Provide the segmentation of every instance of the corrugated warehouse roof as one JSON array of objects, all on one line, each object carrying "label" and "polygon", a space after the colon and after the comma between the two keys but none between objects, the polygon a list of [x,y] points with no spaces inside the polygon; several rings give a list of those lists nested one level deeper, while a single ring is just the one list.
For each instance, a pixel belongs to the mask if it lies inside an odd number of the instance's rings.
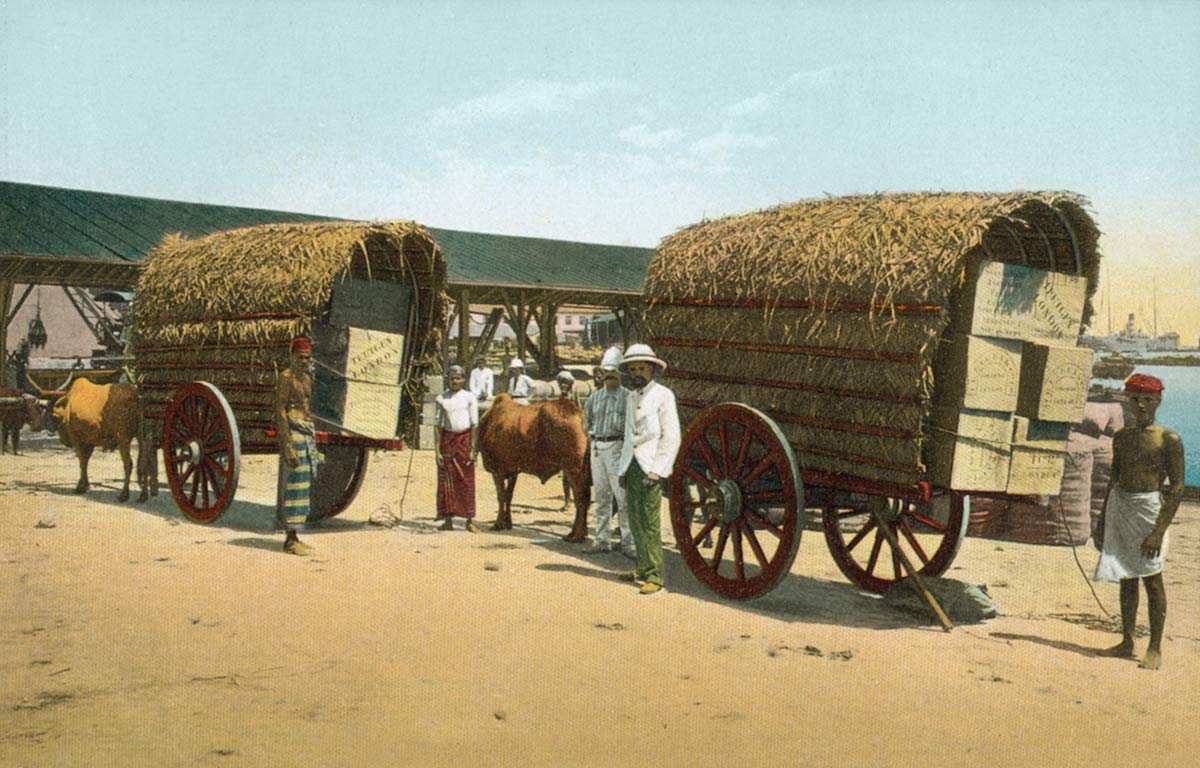
[{"label": "corrugated warehouse roof", "polygon": [[[165,234],[177,232],[193,238],[228,229],[271,223],[335,220],[331,217],[281,211],[192,203],[0,181],[0,280],[99,286],[133,286],[139,261]],[[450,291],[469,287],[473,303],[500,302],[500,288],[533,291],[562,303],[606,303],[619,297],[638,297],[653,249],[427,228],[446,256]]]},{"label": "corrugated warehouse roof", "polygon": [[472,301],[488,303],[487,294],[474,289],[510,288],[551,290],[566,293],[640,296],[646,268],[654,254],[654,249],[502,235],[485,234],[435,228],[427,228],[446,255],[448,286],[472,288]]},{"label": "corrugated warehouse roof", "polygon": [[[136,264],[166,233],[179,232],[188,236],[200,236],[223,230],[266,223],[314,221],[325,217],[278,211],[192,203],[0,181],[0,257],[31,257],[38,261],[77,260]],[[20,280],[20,276],[7,269],[0,276]],[[62,274],[63,282],[72,278]]]}]

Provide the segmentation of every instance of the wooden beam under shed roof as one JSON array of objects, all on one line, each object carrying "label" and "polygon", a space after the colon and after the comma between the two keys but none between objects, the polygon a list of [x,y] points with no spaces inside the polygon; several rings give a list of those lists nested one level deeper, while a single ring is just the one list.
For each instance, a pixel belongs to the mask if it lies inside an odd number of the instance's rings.
[{"label": "wooden beam under shed roof", "polygon": [[615,304],[631,301],[640,302],[640,291],[610,290],[601,290],[570,286],[551,286],[505,285],[485,284],[469,282],[448,283],[447,288],[452,295],[459,289],[469,289],[473,305],[503,305],[506,301],[506,295],[510,297],[518,290],[522,292],[527,303],[546,304],[553,304],[560,307],[601,308],[607,309]]},{"label": "wooden beam under shed roof", "polygon": [[131,289],[135,287],[140,269],[138,264],[120,260],[76,259],[19,254],[0,254],[0,279],[17,283],[34,283],[44,285],[67,285],[90,288],[112,288]]}]

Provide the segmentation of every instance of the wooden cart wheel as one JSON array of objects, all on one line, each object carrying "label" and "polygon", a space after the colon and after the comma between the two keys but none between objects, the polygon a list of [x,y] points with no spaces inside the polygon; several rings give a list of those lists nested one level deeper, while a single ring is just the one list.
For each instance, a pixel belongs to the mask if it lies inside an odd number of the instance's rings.
[{"label": "wooden cart wheel", "polygon": [[312,484],[310,513],[307,521],[314,522],[336,516],[347,508],[356,496],[363,482],[368,462],[368,452],[365,447],[342,445],[325,445],[324,450],[325,460],[321,464]]},{"label": "wooden cart wheel", "polygon": [[162,440],[162,446],[168,483],[178,506],[189,519],[198,523],[209,523],[220,517],[234,497],[238,480],[241,448],[238,430],[231,408],[217,387],[206,382],[193,382],[179,387],[165,413]]},{"label": "wooden cart wheel", "polygon": [[[797,552],[804,523],[803,487],[793,451],[776,424],[764,414],[740,403],[723,403],[705,409],[687,428],[669,481],[669,500],[672,524],[679,550],[691,571],[713,591],[727,598],[746,599],[761,595],[772,588],[790,569]],[[715,545],[710,549],[704,544],[715,535]]]},{"label": "wooden cart wheel", "polygon": [[[900,544],[922,576],[940,576],[952,562],[965,535],[968,517],[964,512],[964,496],[958,492],[937,497],[929,504],[918,504],[905,500],[888,498],[884,516]],[[873,515],[864,508],[848,509],[827,505],[823,510],[822,520],[825,536],[831,553],[840,570],[851,581],[869,591],[880,593],[896,581],[906,577],[899,556],[888,544]]]}]

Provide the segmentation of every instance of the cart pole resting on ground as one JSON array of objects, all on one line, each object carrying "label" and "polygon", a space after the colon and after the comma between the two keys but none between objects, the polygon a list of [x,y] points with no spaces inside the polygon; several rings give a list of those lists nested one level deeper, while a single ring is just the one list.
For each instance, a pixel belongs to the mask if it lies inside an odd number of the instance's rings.
[{"label": "cart pole resting on ground", "polygon": [[[789,574],[809,511],[819,512],[826,542],[839,568],[853,583],[880,593],[910,573],[938,577],[950,567],[964,537],[971,493],[1002,495],[1038,482],[1054,489],[1054,456],[1061,476],[1061,449],[1046,449],[1047,461],[1016,427],[1066,418],[1035,410],[1026,419],[1016,397],[1044,368],[1028,372],[1031,345],[1074,355],[1079,328],[1088,320],[1098,272],[1098,231],[1079,195],[1055,192],[999,194],[955,193],[878,195],[816,200],[694,225],[664,240],[648,270],[644,291],[649,341],[669,363],[664,382],[675,391],[686,428],[668,488],[672,524],[679,551],[695,576],[721,596],[738,599],[760,596]],[[1001,378],[1007,402],[988,400]],[[1032,455],[1045,477],[1026,474]]]}]

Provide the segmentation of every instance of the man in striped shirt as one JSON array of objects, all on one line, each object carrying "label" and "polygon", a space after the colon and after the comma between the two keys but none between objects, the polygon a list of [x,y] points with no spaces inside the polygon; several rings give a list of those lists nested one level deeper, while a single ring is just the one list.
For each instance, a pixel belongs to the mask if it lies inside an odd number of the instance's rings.
[{"label": "man in striped shirt", "polygon": [[628,557],[635,558],[635,550],[627,515],[625,493],[618,480],[618,468],[624,434],[626,401],[627,391],[621,386],[618,368],[621,358],[620,347],[612,347],[605,352],[600,365],[602,385],[589,396],[584,405],[585,417],[591,444],[591,462],[596,512],[593,542],[588,552],[607,552],[612,550],[609,530],[614,504],[617,510],[621,551]]}]

